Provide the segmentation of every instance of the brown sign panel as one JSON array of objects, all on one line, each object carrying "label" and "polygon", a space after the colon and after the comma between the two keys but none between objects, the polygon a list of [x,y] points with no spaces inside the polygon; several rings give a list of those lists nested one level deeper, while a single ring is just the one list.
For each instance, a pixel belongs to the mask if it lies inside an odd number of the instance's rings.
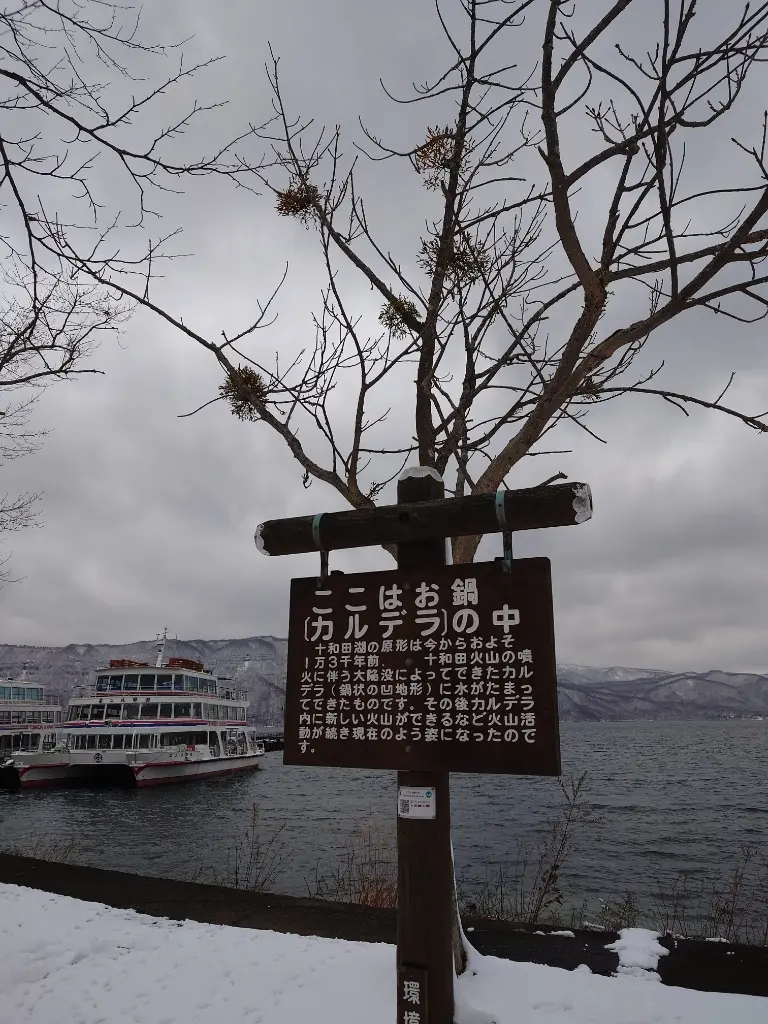
[{"label": "brown sign panel", "polygon": [[381,769],[555,775],[561,773],[550,562],[545,558],[514,560],[509,574],[497,562],[463,565],[294,579],[291,588],[285,724],[285,764]]},{"label": "brown sign panel", "polygon": [[427,969],[400,964],[397,969],[398,983],[397,1018],[398,1024],[427,1024],[428,1019],[427,984]]}]

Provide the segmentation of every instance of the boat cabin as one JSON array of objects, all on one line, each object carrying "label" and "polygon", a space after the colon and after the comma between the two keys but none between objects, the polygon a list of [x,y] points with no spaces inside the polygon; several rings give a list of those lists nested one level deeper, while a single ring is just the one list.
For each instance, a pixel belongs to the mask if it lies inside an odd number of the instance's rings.
[{"label": "boat cabin", "polygon": [[62,722],[62,711],[57,699],[46,697],[44,687],[20,680],[0,679],[0,757],[15,752],[34,752],[52,747],[56,742],[55,731]]},{"label": "boat cabin", "polygon": [[171,658],[164,667],[124,660],[112,660],[108,671],[99,671],[90,692],[70,699],[65,723],[67,747],[71,750],[150,750],[164,748],[184,748],[188,750],[203,750],[211,757],[225,757],[252,753],[260,749],[255,730],[247,728],[247,693],[225,686],[199,663],[187,659]]}]

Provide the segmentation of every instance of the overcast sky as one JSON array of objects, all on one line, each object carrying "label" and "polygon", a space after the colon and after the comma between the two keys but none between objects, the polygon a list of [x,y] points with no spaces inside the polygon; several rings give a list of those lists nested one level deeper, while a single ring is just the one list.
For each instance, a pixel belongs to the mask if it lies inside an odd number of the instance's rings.
[{"label": "overcast sky", "polygon": [[[178,637],[211,639],[286,633],[289,580],[316,571],[317,557],[264,558],[253,546],[254,527],[262,520],[343,508],[340,498],[319,482],[304,490],[300,471],[281,440],[259,425],[242,424],[220,402],[192,418],[178,418],[214,396],[220,380],[210,355],[146,314],[136,314],[118,343],[105,341],[90,364],[104,373],[50,387],[35,410],[35,426],[53,431],[38,454],[2,467],[1,492],[43,491],[42,527],[11,537],[12,570],[23,579],[0,590],[0,642],[24,644],[119,643],[152,637],[165,626]],[[514,470],[512,486],[530,485],[560,470],[593,487],[595,518],[587,525],[519,537],[515,553],[548,555],[553,563],[558,660],[567,663],[768,672],[766,629],[768,574],[768,438],[716,413],[693,411],[689,418],[656,399],[631,396],[596,410],[589,425],[610,440],[606,446],[575,430],[558,435],[557,447],[574,447],[574,453],[530,460]],[[143,34],[156,39],[194,36],[192,53],[228,55],[206,78],[211,94],[231,101],[214,132],[264,117],[269,101],[263,65],[269,40],[279,54],[289,102],[320,122],[339,123],[358,139],[357,115],[407,145],[424,138],[402,126],[432,124],[435,116],[393,108],[380,93],[379,77],[404,89],[436,67],[444,52],[436,41],[431,4],[405,0],[374,4],[339,0],[284,0],[279,4],[168,0],[147,7]],[[196,256],[170,266],[158,294],[182,318],[215,337],[246,319],[255,298],[269,293],[287,260],[290,276],[276,306],[281,318],[257,343],[269,353],[308,337],[322,274],[316,234],[277,217],[269,200],[203,184],[165,210],[169,224],[185,223],[184,248]],[[679,319],[652,343],[655,361],[665,358],[673,381],[704,398],[715,398],[733,368],[738,371],[730,401],[753,414],[768,408],[768,359],[764,325],[746,327],[721,317]],[[412,195],[381,171],[373,171],[367,207],[391,245],[410,240],[421,215]],[[332,567],[348,570],[386,568],[392,563],[382,551],[331,553]],[[760,122],[760,88],[751,89],[739,114],[743,126]],[[377,313],[366,285],[351,278],[349,285],[363,312]],[[404,418],[412,417],[412,394],[395,397]],[[500,540],[491,538],[480,549],[488,558],[500,553]]]}]

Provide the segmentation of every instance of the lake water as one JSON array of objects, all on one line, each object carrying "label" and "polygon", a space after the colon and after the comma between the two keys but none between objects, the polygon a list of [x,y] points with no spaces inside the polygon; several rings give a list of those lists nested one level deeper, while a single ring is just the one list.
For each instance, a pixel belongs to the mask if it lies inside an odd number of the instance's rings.
[{"label": "lake water", "polygon": [[[733,864],[743,843],[768,848],[768,721],[565,724],[562,728],[563,766],[567,776],[588,772],[588,797],[602,820],[584,830],[562,880],[570,900],[616,900],[626,888],[648,892],[655,882],[683,871],[709,879]],[[89,862],[112,869],[180,878],[209,865],[225,870],[228,846],[247,826],[252,805],[257,804],[264,836],[285,825],[280,837],[288,861],[274,888],[286,893],[305,895],[318,865],[321,872],[337,865],[360,826],[371,822],[393,835],[395,819],[395,773],[283,767],[280,752],[267,755],[262,771],[239,777],[138,791],[66,789],[0,795],[0,846],[30,846],[40,840],[74,841]],[[562,808],[562,797],[555,779],[493,776],[453,775],[452,782],[453,843],[458,874],[477,880],[500,866],[515,866],[518,842],[533,843],[546,832],[546,822]]]}]

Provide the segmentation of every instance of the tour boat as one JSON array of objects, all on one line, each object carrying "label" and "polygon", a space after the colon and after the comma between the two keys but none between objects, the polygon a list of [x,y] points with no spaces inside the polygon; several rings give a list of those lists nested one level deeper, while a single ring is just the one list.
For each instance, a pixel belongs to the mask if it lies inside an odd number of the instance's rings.
[{"label": "tour boat", "polygon": [[199,779],[256,769],[265,753],[264,744],[245,720],[249,702],[245,692],[230,687],[199,662],[174,656],[163,663],[166,634],[158,640],[159,653],[155,665],[124,659],[110,661],[108,668],[96,670],[94,685],[78,689],[69,700],[66,719],[60,726],[59,742],[35,752],[13,752],[0,774],[0,784],[19,789],[68,783],[103,781],[141,787]]},{"label": "tour boat", "polygon": [[10,766],[16,756],[46,754],[54,749],[57,741],[57,730],[61,727],[62,709],[58,699],[47,696],[43,686],[22,679],[0,678],[0,788],[5,777],[12,779],[15,775]]}]

